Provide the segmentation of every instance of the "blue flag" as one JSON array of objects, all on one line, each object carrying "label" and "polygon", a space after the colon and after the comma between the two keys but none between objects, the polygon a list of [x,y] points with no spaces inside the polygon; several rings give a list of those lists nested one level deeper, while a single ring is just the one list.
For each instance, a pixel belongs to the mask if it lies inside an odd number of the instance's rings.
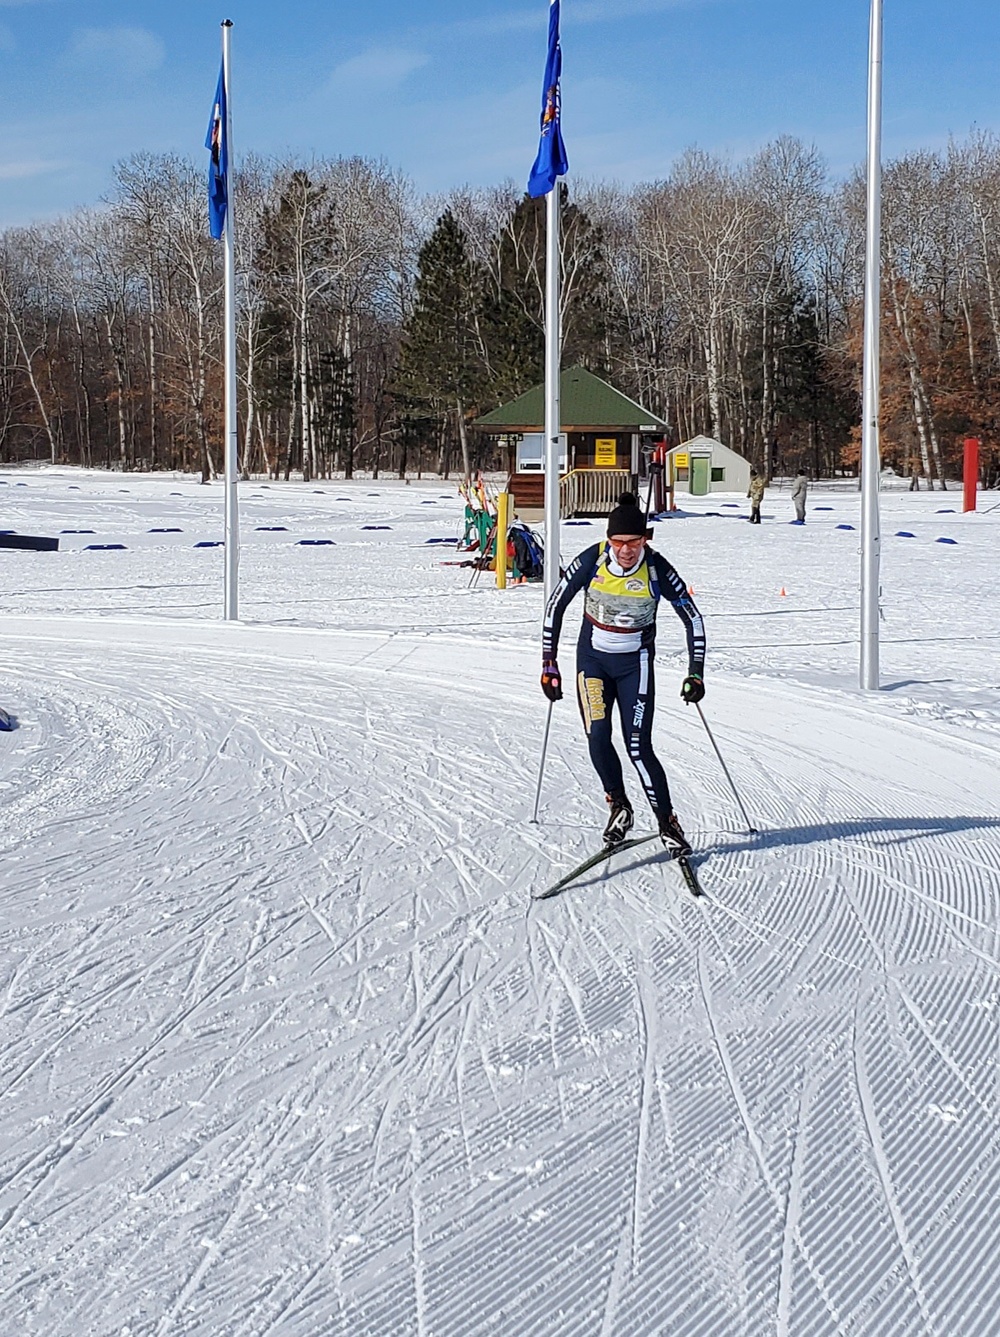
[{"label": "blue flag", "polygon": [[215,240],[223,237],[228,207],[227,180],[229,153],[227,130],[227,117],[224,69],[220,69],[218,84],[205,142],[205,147],[211,152],[208,179],[208,210],[211,235]]},{"label": "blue flag", "polygon": [[547,194],[553,189],[557,176],[565,175],[568,170],[568,161],[560,126],[560,95],[561,51],[559,41],[559,24],[560,0],[551,0],[549,14],[548,51],[543,85],[540,141],[538,153],[529,178],[527,189],[529,196],[537,197]]}]

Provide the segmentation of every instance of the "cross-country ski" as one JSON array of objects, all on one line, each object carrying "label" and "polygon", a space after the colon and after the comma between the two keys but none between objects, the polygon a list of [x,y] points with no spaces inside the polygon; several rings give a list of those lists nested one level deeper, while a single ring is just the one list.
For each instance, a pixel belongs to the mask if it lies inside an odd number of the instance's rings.
[{"label": "cross-country ski", "polygon": [[625,839],[615,844],[605,845],[596,853],[586,858],[558,880],[539,892],[535,893],[535,899],[548,899],[576,881],[585,873],[608,861],[615,855],[645,844],[651,841],[660,839],[659,832],[648,835]]}]

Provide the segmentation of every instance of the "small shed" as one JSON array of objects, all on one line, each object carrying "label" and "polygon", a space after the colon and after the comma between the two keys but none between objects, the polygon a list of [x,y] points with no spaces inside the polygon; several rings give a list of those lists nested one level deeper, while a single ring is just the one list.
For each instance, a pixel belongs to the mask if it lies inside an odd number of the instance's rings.
[{"label": "small shed", "polygon": [[[560,406],[562,447],[560,473],[560,507],[563,517],[609,515],[623,490],[637,490],[643,438],[661,440],[668,427],[665,421],[581,366],[575,366],[560,373]],[[473,421],[474,429],[498,436],[507,442],[509,479],[508,486],[520,514],[542,511],[544,504],[544,385],[539,384],[509,403]]]},{"label": "small shed", "polygon": [[715,439],[704,435],[700,435],[667,451],[667,459],[671,461],[677,490],[692,495],[706,495],[712,492],[735,492],[745,494],[749,486],[750,464],[744,457]]}]

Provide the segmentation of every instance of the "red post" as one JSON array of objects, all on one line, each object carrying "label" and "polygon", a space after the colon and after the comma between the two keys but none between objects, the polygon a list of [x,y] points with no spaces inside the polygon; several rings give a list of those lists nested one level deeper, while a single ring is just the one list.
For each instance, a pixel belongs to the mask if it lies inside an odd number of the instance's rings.
[{"label": "red post", "polygon": [[964,485],[963,512],[975,511],[977,503],[977,489],[979,469],[979,440],[974,437],[966,437],[964,441],[964,457],[963,480]]}]

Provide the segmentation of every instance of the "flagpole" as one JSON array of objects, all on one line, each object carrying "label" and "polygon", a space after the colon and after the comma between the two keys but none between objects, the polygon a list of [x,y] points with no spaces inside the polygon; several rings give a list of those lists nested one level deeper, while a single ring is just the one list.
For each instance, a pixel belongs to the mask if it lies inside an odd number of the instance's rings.
[{"label": "flagpole", "polygon": [[864,320],[861,479],[862,483],[861,532],[861,588],[860,687],[869,690],[879,689],[879,628],[880,542],[879,485],[880,464],[878,426],[880,389],[880,256],[882,68],[882,0],[871,0],[869,59],[867,180],[867,223]]},{"label": "flagpole", "polygon": [[560,580],[560,509],[559,484],[561,415],[560,410],[560,227],[558,178],[566,174],[569,165],[560,129],[560,97],[561,51],[559,39],[560,0],[549,0],[548,47],[542,93],[539,149],[528,180],[527,191],[532,199],[546,195],[545,348],[544,400],[544,506],[545,546],[543,571],[546,606]]},{"label": "flagpole", "polygon": [[544,524],[545,528],[544,567],[544,593],[546,605],[560,578],[560,502],[559,489],[560,447],[560,371],[561,349],[560,308],[560,242],[559,187],[557,181],[546,196],[545,392]]},{"label": "flagpole", "polygon": [[238,577],[239,555],[237,388],[236,371],[235,240],[232,139],[230,40],[233,23],[227,19],[222,24],[222,52],[225,105],[227,157],[226,170],[226,208],[224,232],[225,428],[224,462],[225,470],[225,620],[238,620]]}]

